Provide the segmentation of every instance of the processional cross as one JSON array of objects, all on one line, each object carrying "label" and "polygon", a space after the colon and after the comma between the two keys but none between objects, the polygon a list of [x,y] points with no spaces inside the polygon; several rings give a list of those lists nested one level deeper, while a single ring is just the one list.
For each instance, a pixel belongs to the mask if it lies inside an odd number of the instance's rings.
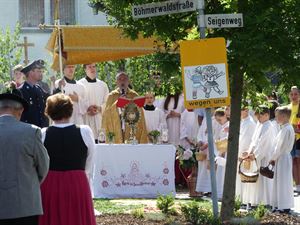
[{"label": "processional cross", "polygon": [[28,47],[34,47],[34,43],[28,43],[28,40],[26,36],[24,36],[24,42],[22,43],[18,43],[17,46],[25,48],[24,49],[24,62],[26,66],[29,62],[28,53]]}]

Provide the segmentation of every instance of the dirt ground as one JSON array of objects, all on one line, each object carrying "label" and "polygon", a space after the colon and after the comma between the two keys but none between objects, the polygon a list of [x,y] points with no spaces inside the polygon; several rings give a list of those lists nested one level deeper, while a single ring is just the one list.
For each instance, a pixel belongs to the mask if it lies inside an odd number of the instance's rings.
[{"label": "dirt ground", "polygon": [[[102,215],[97,217],[97,225],[168,225],[166,224],[175,225],[192,225],[192,224],[185,221],[184,220],[181,215],[177,217],[171,222],[172,221],[161,220],[143,219],[135,218],[133,215],[129,214],[121,214],[117,215]],[[265,225],[299,225],[300,223],[300,217],[282,214],[270,214],[263,218],[260,224]],[[234,223],[226,223],[226,225],[230,225]]]}]

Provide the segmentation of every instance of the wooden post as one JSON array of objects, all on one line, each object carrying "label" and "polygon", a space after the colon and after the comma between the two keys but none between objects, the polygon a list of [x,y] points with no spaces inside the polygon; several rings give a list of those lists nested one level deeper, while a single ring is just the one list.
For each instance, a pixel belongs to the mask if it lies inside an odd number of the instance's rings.
[{"label": "wooden post", "polygon": [[34,47],[34,43],[28,43],[28,40],[26,36],[24,36],[24,43],[18,43],[17,46],[25,48],[24,49],[24,62],[26,66],[29,62],[28,53],[28,47]]}]

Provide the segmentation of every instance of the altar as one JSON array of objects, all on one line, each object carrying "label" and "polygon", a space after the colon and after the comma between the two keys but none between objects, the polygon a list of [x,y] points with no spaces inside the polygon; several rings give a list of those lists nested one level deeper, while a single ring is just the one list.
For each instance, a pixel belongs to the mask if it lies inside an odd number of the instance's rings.
[{"label": "altar", "polygon": [[93,198],[155,198],[159,195],[164,195],[172,193],[175,195],[175,177],[174,166],[176,150],[173,145],[163,145],[141,144],[137,145],[117,144],[97,144],[95,152],[92,185]]}]

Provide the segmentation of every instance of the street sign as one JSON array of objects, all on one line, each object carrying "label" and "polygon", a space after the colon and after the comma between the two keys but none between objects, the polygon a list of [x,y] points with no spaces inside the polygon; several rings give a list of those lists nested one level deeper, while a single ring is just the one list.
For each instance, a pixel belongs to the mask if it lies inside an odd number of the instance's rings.
[{"label": "street sign", "polygon": [[182,75],[184,90],[184,100],[186,108],[206,108],[226,106],[230,104],[229,82],[225,38],[212,38],[211,39],[207,39],[187,41],[180,42],[180,50]]},{"label": "street sign", "polygon": [[205,17],[205,23],[207,28],[235,28],[243,27],[243,14],[206,14]]},{"label": "street sign", "polygon": [[134,19],[138,19],[143,18],[152,17],[170,14],[187,12],[194,11],[196,10],[197,2],[196,0],[172,0],[174,1],[157,2],[146,4],[138,5],[134,5],[132,8],[132,15]]}]

